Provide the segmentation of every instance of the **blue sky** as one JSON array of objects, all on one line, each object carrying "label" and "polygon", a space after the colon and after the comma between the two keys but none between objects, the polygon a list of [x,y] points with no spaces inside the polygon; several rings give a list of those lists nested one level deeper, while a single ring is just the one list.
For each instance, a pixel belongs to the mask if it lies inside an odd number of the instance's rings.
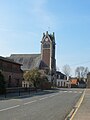
[{"label": "blue sky", "polygon": [[71,74],[74,74],[74,71],[77,66],[84,66],[89,68],[90,70],[90,57],[89,53],[90,49],[90,0],[32,0],[0,0],[0,56],[10,56],[10,54],[15,53],[29,53],[27,54],[36,53],[40,53],[40,40],[41,42],[43,32],[49,31],[49,33],[55,32],[56,44],[56,53],[57,67],[62,71],[62,67],[66,64],[70,65],[70,66],[72,70]]}]

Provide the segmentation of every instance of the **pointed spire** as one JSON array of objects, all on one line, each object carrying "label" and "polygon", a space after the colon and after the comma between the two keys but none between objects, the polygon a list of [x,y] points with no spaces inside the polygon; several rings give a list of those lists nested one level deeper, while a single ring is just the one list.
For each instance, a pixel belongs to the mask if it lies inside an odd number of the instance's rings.
[{"label": "pointed spire", "polygon": [[43,33],[43,38],[45,35],[45,33]]},{"label": "pointed spire", "polygon": [[46,35],[48,35],[48,31],[46,31]]}]

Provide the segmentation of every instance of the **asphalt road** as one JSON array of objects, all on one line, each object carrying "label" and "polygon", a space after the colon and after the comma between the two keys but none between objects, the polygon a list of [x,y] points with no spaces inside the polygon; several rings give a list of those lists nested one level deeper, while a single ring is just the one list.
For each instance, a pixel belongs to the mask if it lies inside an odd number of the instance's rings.
[{"label": "asphalt road", "polygon": [[41,93],[31,97],[32,96],[11,99],[5,100],[0,101],[0,120],[64,120],[67,115],[71,110],[72,108],[78,100],[81,95],[83,91],[82,89],[61,89],[59,90],[55,90],[47,91],[43,93]]}]

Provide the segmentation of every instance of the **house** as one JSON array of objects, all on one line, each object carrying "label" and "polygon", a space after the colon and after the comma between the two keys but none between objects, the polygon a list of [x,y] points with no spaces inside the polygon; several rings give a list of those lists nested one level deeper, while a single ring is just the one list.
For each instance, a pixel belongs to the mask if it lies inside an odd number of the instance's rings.
[{"label": "house", "polygon": [[86,81],[82,80],[81,79],[78,83],[78,87],[81,88],[86,88]]},{"label": "house", "polygon": [[70,87],[70,81],[67,80],[67,76],[64,74],[58,71],[56,71],[56,78],[57,78],[56,82],[56,86],[59,87],[65,88],[66,87]]},{"label": "house", "polygon": [[76,77],[71,77],[70,80],[72,89],[73,88],[79,87],[78,86],[78,78]]},{"label": "house", "polygon": [[10,59],[8,59],[4,57],[0,56],[0,70],[4,77],[6,83],[6,87],[17,87],[22,85],[23,75],[23,71],[21,69],[21,64],[17,63]]}]

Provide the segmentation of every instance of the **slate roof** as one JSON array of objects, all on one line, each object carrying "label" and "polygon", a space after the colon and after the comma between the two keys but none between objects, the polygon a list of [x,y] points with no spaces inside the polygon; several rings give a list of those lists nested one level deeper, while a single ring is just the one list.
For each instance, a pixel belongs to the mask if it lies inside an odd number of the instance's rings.
[{"label": "slate roof", "polygon": [[64,77],[68,77],[66,75],[61,72],[57,71],[56,70],[56,74],[61,76],[59,77],[62,79],[64,79]]},{"label": "slate roof", "polygon": [[42,63],[41,56],[41,54],[11,54],[10,59],[13,59],[14,61],[19,63],[22,64],[21,69],[24,70],[30,70],[36,68],[42,69],[40,68],[45,67],[46,67],[46,65],[43,61]]},{"label": "slate roof", "polygon": [[0,56],[0,60],[1,60],[12,63],[20,65],[23,65],[19,63],[14,61],[14,60],[7,58]]}]

